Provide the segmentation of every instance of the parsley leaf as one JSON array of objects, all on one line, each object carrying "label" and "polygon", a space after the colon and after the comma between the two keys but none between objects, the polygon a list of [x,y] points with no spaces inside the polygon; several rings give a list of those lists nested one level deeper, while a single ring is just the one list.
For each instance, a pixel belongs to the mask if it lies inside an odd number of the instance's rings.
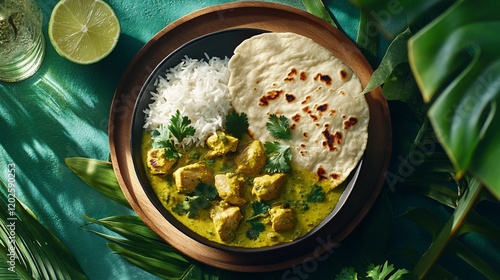
[{"label": "parsley leaf", "polygon": [[265,230],[265,228],[264,224],[260,222],[255,221],[250,223],[251,224],[251,228],[246,232],[247,239],[248,238],[252,240],[256,240],[258,238],[259,234]]},{"label": "parsley leaf", "polygon": [[266,127],[270,133],[271,136],[277,139],[286,140],[291,140],[291,133],[287,118],[286,117],[282,115],[278,118],[278,116],[272,113],[269,117],[269,122],[266,123]]},{"label": "parsley leaf", "polygon": [[280,143],[275,141],[273,142],[268,141],[264,143],[264,147],[266,151],[266,153],[270,156],[267,161],[265,167],[265,171],[272,173],[288,173],[291,169],[290,164],[292,157],[291,151],[289,146]]},{"label": "parsley leaf", "polygon": [[322,187],[316,184],[313,184],[312,190],[310,192],[307,196],[307,198],[306,198],[308,202],[323,202],[325,199],[325,193]]},{"label": "parsley leaf", "polygon": [[249,125],[247,116],[244,112],[240,114],[234,112],[226,116],[226,124],[225,122],[226,130],[227,132],[237,138],[241,138],[244,133],[248,131],[248,129]]},{"label": "parsley leaf", "polygon": [[188,136],[192,136],[196,133],[194,132],[196,131],[194,127],[190,126],[191,122],[188,117],[184,116],[182,117],[180,116],[180,112],[178,109],[175,114],[171,116],[170,124],[168,127],[170,131],[173,135],[178,141],[178,142],[182,142],[183,139]]}]

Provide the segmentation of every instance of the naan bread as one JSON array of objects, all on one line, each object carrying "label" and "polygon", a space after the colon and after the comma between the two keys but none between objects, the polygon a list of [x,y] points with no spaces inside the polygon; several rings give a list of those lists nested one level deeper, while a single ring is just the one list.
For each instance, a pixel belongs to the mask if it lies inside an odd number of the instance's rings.
[{"label": "naan bread", "polygon": [[238,113],[244,112],[248,115],[249,131],[253,138],[263,141],[276,141],[269,133],[266,127],[270,114],[283,115],[288,118],[291,129],[292,141],[286,141],[290,146],[295,166],[313,171],[317,176],[317,181],[330,182],[332,189],[344,181],[360,160],[365,150],[368,137],[369,107],[364,97],[360,96],[362,86],[357,76],[340,60],[327,49],[308,38],[294,33],[264,33],[245,40],[236,48],[228,66],[230,73],[229,88],[232,105]]}]

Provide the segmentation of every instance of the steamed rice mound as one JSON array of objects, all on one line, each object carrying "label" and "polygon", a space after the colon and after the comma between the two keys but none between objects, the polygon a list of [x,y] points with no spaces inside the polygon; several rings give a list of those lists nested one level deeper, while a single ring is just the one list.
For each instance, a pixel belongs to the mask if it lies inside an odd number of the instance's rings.
[{"label": "steamed rice mound", "polygon": [[144,112],[146,116],[144,128],[152,131],[157,129],[162,125],[168,125],[171,117],[178,109],[181,116],[186,116],[192,121],[191,125],[196,129],[195,134],[184,139],[181,145],[186,146],[193,145],[200,146],[204,145],[204,139],[222,129],[225,119],[232,107],[230,101],[227,84],[229,80],[230,73],[227,67],[228,58],[221,59],[217,57],[208,58],[206,60],[185,57],[182,62],[173,68],[169,69],[164,77],[159,76],[155,84],[157,91],[151,93],[153,101]]}]

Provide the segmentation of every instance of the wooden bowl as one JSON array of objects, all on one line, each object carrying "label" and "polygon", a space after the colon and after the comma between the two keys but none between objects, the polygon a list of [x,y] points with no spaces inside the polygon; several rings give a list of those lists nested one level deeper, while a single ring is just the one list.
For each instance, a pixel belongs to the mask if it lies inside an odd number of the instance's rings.
[{"label": "wooden bowl", "polygon": [[243,40],[261,32],[292,32],[309,37],[330,50],[356,73],[365,86],[372,73],[371,67],[353,43],[341,32],[327,23],[304,11],[277,4],[257,2],[239,2],[220,5],[200,10],[175,21],[160,32],[139,51],[125,72],[116,90],[112,105],[109,126],[109,134],[112,163],[120,185],[127,199],[140,218],[155,232],[173,247],[197,261],[223,269],[251,272],[276,270],[299,264],[320,256],[331,254],[344,238],[350,234],[370,209],[377,197],[383,184],[390,157],[391,139],[391,130],[388,106],[379,88],[367,94],[366,98],[370,108],[369,138],[363,158],[351,175],[347,186],[337,206],[323,222],[307,235],[295,241],[264,248],[237,248],[209,241],[192,232],[179,222],[162,206],[147,180],[139,154],[144,118],[143,110],[150,101],[143,93],[149,93],[155,78],[180,62],[184,55],[194,58],[203,58],[206,51],[210,56],[230,56],[235,47]]}]

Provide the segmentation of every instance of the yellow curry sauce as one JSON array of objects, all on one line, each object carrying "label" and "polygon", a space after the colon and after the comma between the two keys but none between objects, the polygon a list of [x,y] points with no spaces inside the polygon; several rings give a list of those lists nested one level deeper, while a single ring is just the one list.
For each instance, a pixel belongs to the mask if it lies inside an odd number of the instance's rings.
[{"label": "yellow curry sauce", "polygon": [[[252,140],[246,135],[238,142],[238,150],[221,156],[211,158],[207,157],[208,147],[194,147],[182,152],[183,156],[178,160],[167,175],[153,175],[147,167],[146,174],[155,192],[163,205],[170,213],[191,230],[211,241],[238,247],[257,248],[275,245],[280,243],[293,241],[309,232],[319,224],[335,207],[345,187],[345,183],[324,194],[325,199],[321,202],[307,202],[307,197],[311,190],[312,186],[320,186],[326,190],[328,186],[322,186],[317,181],[317,175],[310,171],[304,170],[297,170],[292,166],[292,171],[286,174],[286,183],[277,199],[265,202],[268,205],[285,204],[294,211],[295,226],[290,230],[275,232],[272,227],[269,215],[248,221],[248,218],[255,215],[251,203],[258,200],[252,193],[252,181],[255,176],[247,175],[239,175],[246,179],[240,195],[248,201],[240,207],[242,218],[232,240],[228,242],[222,242],[215,230],[214,224],[210,216],[210,209],[201,209],[197,216],[191,218],[186,214],[180,215],[173,210],[175,206],[186,199],[186,195],[177,192],[172,175],[176,168],[195,163],[203,163],[211,169],[212,175],[235,172],[236,168],[234,161],[235,155]],[[145,130],[142,143],[142,159],[146,164],[148,151],[153,148],[150,132]],[[248,233],[254,222],[260,223],[264,226],[263,230],[249,238]],[[218,198],[211,203],[216,204],[222,199]],[[263,169],[260,175],[265,174]]]}]

